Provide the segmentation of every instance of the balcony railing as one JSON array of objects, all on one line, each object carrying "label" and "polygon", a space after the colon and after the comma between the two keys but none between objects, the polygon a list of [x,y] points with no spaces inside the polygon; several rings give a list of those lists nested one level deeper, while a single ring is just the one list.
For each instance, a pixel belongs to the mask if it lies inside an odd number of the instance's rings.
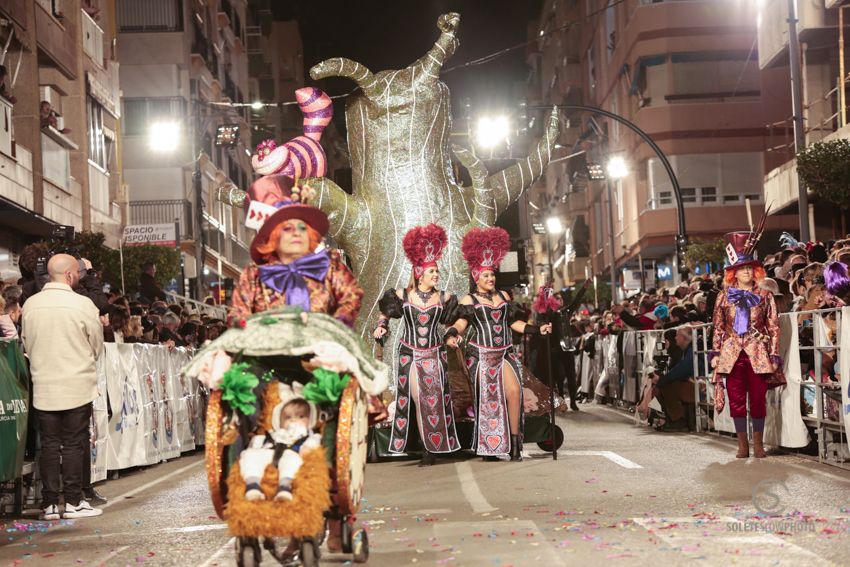
[{"label": "balcony railing", "polygon": [[104,62],[103,49],[103,31],[85,10],[81,10],[82,16],[83,44],[83,50],[97,65],[102,66]]},{"label": "balcony railing", "polygon": [[180,240],[189,240],[193,239],[192,206],[188,200],[144,200],[142,201],[130,201],[129,210],[130,224],[134,225],[143,224],[163,224],[179,222]]},{"label": "balcony railing", "polygon": [[167,32],[182,31],[182,3],[177,0],[117,0],[117,16],[120,32]]},{"label": "balcony railing", "polygon": [[194,39],[191,48],[191,53],[200,55],[203,59],[207,67],[212,74],[214,78],[218,79],[218,58],[212,45],[206,36],[202,27],[196,18],[192,18]]}]

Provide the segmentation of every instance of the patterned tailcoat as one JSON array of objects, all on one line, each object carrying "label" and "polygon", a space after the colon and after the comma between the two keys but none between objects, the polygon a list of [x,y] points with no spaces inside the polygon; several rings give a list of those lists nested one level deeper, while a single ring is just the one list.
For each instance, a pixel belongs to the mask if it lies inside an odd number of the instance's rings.
[{"label": "patterned tailcoat", "polygon": [[[352,273],[342,260],[340,253],[336,251],[329,251],[330,266],[323,281],[318,281],[308,277],[304,277],[309,293],[311,311],[329,314],[352,328],[361,307],[363,292]],[[252,262],[242,271],[238,286],[233,295],[231,308],[227,318],[229,324],[236,320],[248,317],[253,314],[286,306],[286,294],[278,293],[263,284],[260,280],[258,266]]]},{"label": "patterned tailcoat", "polygon": [[[773,296],[770,292],[757,288],[752,291],[760,298],[760,302],[751,308],[748,332],[740,337],[733,328],[737,307],[729,302],[727,290],[721,291],[716,301],[713,318],[713,353],[718,359],[713,382],[721,382],[724,376],[730,373],[742,349],[748,356],[754,372],[758,374],[773,374],[772,361],[779,363],[779,340],[780,336],[778,314]],[[760,338],[754,331],[761,334]]]}]

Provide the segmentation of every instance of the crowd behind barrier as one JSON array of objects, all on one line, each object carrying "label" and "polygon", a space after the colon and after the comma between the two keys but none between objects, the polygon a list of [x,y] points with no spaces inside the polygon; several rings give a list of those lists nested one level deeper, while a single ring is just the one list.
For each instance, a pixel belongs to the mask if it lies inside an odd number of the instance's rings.
[{"label": "crowd behind barrier", "polygon": [[[139,466],[147,466],[175,458],[204,444],[206,393],[197,381],[181,375],[180,370],[191,358],[193,352],[184,348],[169,348],[159,345],[106,343],[97,364],[99,395],[94,401],[90,432],[91,480],[97,482],[106,479],[108,472]],[[14,484],[14,491],[19,493],[23,471],[37,473],[37,468],[24,462],[24,452],[27,442],[30,383],[19,341],[0,341],[0,439],[0,483]]]},{"label": "crowd behind barrier", "polygon": [[[765,443],[805,454],[816,454],[819,461],[850,469],[850,418],[850,374],[842,370],[850,367],[850,307],[842,307],[780,314],[780,345],[787,385],[768,391]],[[634,412],[636,422],[647,424],[662,411],[658,400],[651,399],[651,375],[667,357],[664,336],[665,331],[687,326],[691,331],[695,373],[693,384],[695,404],[691,409],[692,428],[695,432],[735,433],[728,402],[719,414],[714,409],[714,387],[711,381],[709,360],[711,324],[691,324],[676,327],[640,331],[627,330],[620,333],[596,337],[594,348],[582,351],[576,358],[576,371],[582,395]]]}]

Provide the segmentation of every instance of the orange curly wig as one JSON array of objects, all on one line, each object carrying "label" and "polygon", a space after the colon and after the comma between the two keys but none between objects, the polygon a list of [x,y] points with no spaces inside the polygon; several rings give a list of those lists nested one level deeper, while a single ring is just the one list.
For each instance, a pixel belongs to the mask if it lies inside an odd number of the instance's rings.
[{"label": "orange curly wig", "polygon": [[[268,263],[277,260],[277,251],[284,225],[291,221],[286,221],[277,225],[269,234],[267,240],[256,248],[258,252],[262,255],[264,262]],[[307,232],[309,240],[309,250],[314,251],[323,238],[314,228],[307,224]]]},{"label": "orange curly wig", "polygon": [[[737,269],[726,269],[724,273],[724,286],[727,287],[734,285],[736,282],[736,277]],[[758,264],[753,267],[753,276],[757,286],[762,281],[766,278],[766,272],[764,268]]]}]

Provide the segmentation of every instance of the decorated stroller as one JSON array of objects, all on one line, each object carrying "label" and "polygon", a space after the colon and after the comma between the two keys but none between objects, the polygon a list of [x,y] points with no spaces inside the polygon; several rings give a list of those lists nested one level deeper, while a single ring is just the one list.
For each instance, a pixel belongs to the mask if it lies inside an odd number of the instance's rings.
[{"label": "decorated stroller", "polygon": [[366,354],[358,337],[340,322],[323,313],[306,313],[294,307],[255,314],[202,349],[184,371],[211,388],[206,420],[206,467],[211,497],[217,514],[228,523],[230,532],[236,537],[237,565],[259,565],[264,547],[280,564],[316,566],[329,522],[341,522],[342,552],[351,553],[354,563],[366,563],[369,553],[367,533],[353,527],[362,494],[367,453],[367,395],[380,393],[387,385],[387,367]]}]

